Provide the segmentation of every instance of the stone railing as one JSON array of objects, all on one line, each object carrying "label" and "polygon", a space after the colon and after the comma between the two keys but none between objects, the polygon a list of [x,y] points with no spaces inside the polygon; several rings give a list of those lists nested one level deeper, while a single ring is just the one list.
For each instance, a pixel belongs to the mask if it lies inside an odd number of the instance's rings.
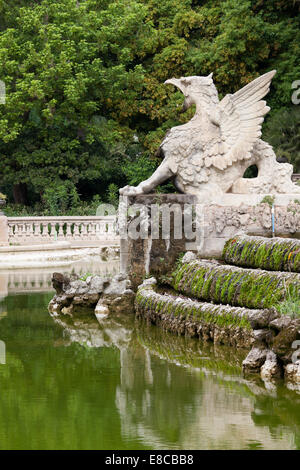
[{"label": "stone railing", "polygon": [[8,225],[8,238],[10,244],[24,244],[47,243],[57,241],[84,242],[91,242],[112,240],[116,238],[116,216],[94,216],[72,217],[64,216],[62,217],[8,217],[7,221]]}]

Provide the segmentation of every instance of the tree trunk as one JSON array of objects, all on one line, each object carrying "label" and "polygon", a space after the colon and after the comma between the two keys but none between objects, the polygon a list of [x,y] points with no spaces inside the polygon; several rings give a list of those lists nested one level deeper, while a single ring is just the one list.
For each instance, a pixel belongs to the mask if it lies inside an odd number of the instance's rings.
[{"label": "tree trunk", "polygon": [[27,205],[27,184],[25,183],[18,183],[13,186],[13,192],[14,202],[17,204]]}]

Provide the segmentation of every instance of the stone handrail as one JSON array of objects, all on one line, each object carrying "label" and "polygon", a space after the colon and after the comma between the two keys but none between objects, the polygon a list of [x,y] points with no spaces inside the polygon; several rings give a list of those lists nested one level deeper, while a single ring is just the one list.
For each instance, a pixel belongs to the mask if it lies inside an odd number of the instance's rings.
[{"label": "stone handrail", "polygon": [[292,180],[293,182],[297,182],[300,181],[300,174],[298,173],[294,173],[292,176]]},{"label": "stone handrail", "polygon": [[7,217],[9,243],[16,244],[25,244],[46,243],[57,241],[69,241],[74,242],[78,241],[82,242],[86,241],[89,242],[114,239],[116,236],[116,216],[63,216],[59,217]]}]

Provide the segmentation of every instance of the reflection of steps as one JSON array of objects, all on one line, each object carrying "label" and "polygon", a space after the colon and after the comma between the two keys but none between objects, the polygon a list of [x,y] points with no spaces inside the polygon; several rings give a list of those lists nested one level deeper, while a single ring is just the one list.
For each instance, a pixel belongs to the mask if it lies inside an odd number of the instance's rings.
[{"label": "reflection of steps", "polygon": [[[6,286],[6,295],[11,293],[42,292],[48,292],[53,290],[51,280],[54,269],[38,269],[17,270],[1,271],[1,283]],[[74,273],[79,275],[83,275],[87,273],[96,274],[107,276],[117,274],[119,269],[119,260],[112,260],[108,262],[103,262],[100,257],[94,257],[93,260],[87,260],[75,263],[69,266],[63,268],[64,273],[69,274]]]}]

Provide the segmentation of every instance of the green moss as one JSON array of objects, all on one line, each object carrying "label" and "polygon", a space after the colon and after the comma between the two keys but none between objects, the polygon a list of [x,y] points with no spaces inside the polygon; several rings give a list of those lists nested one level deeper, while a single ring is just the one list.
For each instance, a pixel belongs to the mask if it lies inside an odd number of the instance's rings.
[{"label": "green moss", "polygon": [[193,319],[193,321],[216,325],[222,328],[231,327],[233,326],[245,329],[251,329],[251,326],[248,320],[245,311],[239,308],[231,307],[219,305],[195,302],[190,302],[184,299],[179,299],[176,297],[166,297],[148,289],[143,289],[143,288],[138,291],[135,302],[140,311],[148,312],[150,311],[156,315],[165,314],[187,320],[188,319]]},{"label": "green moss", "polygon": [[264,197],[260,203],[261,204],[267,204],[271,207],[272,207],[275,201],[275,196],[272,196],[268,195]]},{"label": "green moss", "polygon": [[278,302],[276,305],[276,310],[277,308],[278,312],[284,315],[287,315],[293,318],[299,318],[300,316],[300,290],[298,286],[297,286],[291,285],[293,286],[290,286],[286,293],[285,298],[282,302]]},{"label": "green moss", "polygon": [[198,260],[190,263],[190,268],[184,265],[171,285],[177,291],[191,297],[197,298],[204,301],[213,302],[251,308],[267,308],[272,306],[279,301],[284,299],[285,291],[284,284],[289,284],[295,282],[300,282],[300,279],[297,274],[289,274],[279,273],[234,267],[212,264]]},{"label": "green moss", "polygon": [[256,268],[264,269],[274,271],[300,272],[300,241],[295,239],[272,239],[260,237],[255,237],[239,236],[227,241],[224,247],[223,254],[223,258],[226,263],[243,267]]}]

